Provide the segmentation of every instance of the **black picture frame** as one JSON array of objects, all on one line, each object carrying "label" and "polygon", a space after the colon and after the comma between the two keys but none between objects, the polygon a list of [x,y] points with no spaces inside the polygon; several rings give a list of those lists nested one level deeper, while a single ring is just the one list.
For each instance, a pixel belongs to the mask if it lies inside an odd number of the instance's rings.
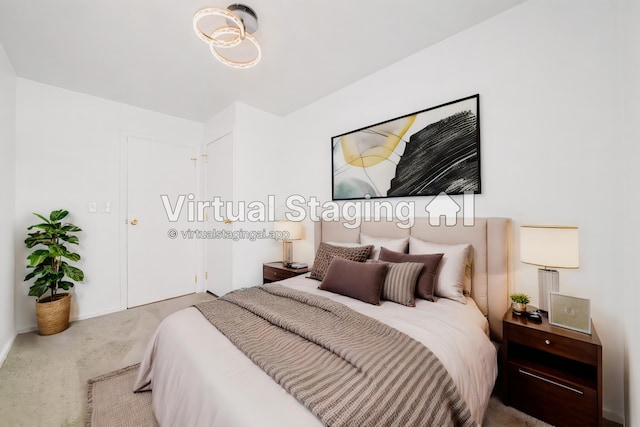
[{"label": "black picture frame", "polygon": [[332,200],[347,200],[397,197],[435,196],[444,193],[448,195],[467,194],[481,194],[480,145],[480,114],[479,93],[443,104],[338,135],[331,138],[332,156]]}]

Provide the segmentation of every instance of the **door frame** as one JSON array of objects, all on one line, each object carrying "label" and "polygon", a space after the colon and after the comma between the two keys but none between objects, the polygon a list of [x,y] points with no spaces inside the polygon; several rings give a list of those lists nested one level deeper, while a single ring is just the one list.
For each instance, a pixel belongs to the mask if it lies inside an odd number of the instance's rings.
[{"label": "door frame", "polygon": [[[231,136],[232,140],[230,145],[235,155],[235,145],[233,142],[234,133],[232,129],[224,132],[219,133],[203,144],[202,149],[202,156],[206,160],[202,162],[201,180],[202,184],[200,188],[200,194],[208,200],[208,196],[209,189],[207,188],[208,180],[208,147],[213,144],[217,143],[224,138]],[[201,257],[201,273],[203,289],[205,291],[214,294],[209,288],[209,282],[207,260],[208,250],[209,248],[207,244],[209,242],[205,239],[202,239],[202,246],[199,254]],[[230,266],[232,278],[233,280],[233,265]],[[204,227],[209,227],[209,224],[205,220]],[[233,167],[235,172],[235,164],[231,167]],[[231,249],[233,250],[233,245],[231,245]]]},{"label": "door frame", "polygon": [[[119,256],[120,310],[128,310],[128,188],[128,144],[129,138],[136,138],[183,147],[193,148],[196,153],[197,157],[195,169],[195,196],[197,200],[200,197],[202,185],[202,181],[201,177],[203,172],[202,163],[202,145],[194,146],[156,137],[128,131],[121,131],[119,145],[119,192],[118,190],[119,198],[118,221],[119,227],[117,243]],[[201,279],[202,263],[201,249],[196,246],[195,271],[197,281],[194,288],[196,292],[202,292],[204,283]]]}]

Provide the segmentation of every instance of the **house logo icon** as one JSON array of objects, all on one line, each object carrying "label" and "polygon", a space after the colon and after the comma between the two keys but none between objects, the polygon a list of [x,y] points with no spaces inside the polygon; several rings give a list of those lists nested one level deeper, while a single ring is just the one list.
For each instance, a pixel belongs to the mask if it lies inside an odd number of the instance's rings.
[{"label": "house logo icon", "polygon": [[475,222],[474,192],[465,192],[462,198],[462,206],[458,203],[450,196],[446,192],[442,192],[435,197],[425,206],[425,210],[429,218],[429,224],[432,226],[440,226],[443,217],[446,226],[455,226],[458,221],[459,213],[462,212],[463,226],[473,226]]}]

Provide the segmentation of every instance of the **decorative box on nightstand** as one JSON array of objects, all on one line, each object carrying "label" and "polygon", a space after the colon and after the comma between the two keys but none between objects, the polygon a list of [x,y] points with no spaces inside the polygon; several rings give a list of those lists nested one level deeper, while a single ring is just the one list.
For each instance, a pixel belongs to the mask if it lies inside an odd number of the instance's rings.
[{"label": "decorative box on nightstand", "polygon": [[602,345],[592,324],[590,335],[550,325],[547,318],[543,317],[541,322],[534,322],[523,316],[513,315],[510,308],[503,318],[502,368],[505,403],[555,426],[602,426]]},{"label": "decorative box on nightstand", "polygon": [[276,281],[283,280],[289,278],[309,272],[309,268],[304,268],[298,269],[288,268],[283,266],[282,262],[272,262],[268,263],[263,263],[263,283],[268,283]]}]

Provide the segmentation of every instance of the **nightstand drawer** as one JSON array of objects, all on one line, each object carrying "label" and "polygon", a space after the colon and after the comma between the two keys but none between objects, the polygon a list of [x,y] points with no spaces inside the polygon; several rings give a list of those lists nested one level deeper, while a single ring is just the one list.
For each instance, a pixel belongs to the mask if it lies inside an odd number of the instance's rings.
[{"label": "nightstand drawer", "polygon": [[591,388],[563,381],[557,378],[551,377],[542,372],[517,363],[509,363],[509,375],[508,375],[510,398],[512,406],[556,426],[593,426],[598,425],[598,402],[597,391]]},{"label": "nightstand drawer", "polygon": [[574,360],[593,365],[598,365],[598,356],[597,347],[589,343],[530,328],[525,328],[517,325],[507,324],[509,340],[513,342],[537,349],[549,353],[554,354]]},{"label": "nightstand drawer", "polygon": [[264,265],[263,270],[263,276],[266,280],[268,278],[269,280],[276,281],[282,280],[296,276],[296,274],[292,272],[282,269],[272,267]]}]

